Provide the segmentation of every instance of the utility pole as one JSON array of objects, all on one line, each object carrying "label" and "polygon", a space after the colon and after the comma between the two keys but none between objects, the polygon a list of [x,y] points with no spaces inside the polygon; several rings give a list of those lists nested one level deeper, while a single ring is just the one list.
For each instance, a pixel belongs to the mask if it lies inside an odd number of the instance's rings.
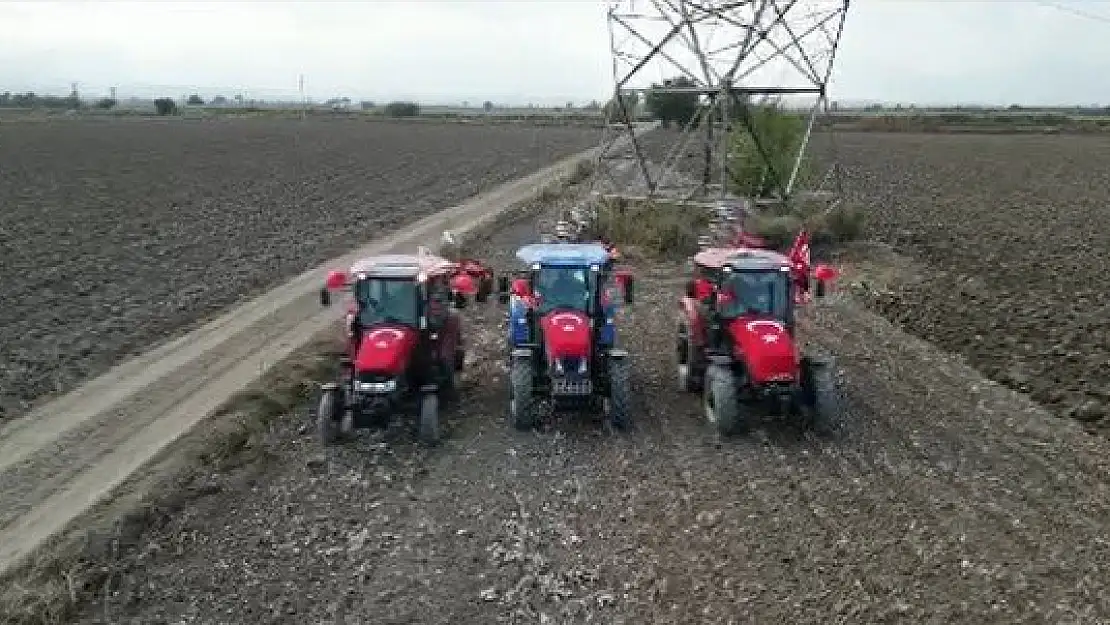
[{"label": "utility pole", "polygon": [[306,116],[307,101],[306,101],[304,89],[304,75],[300,73],[299,78],[299,91],[301,99],[302,108],[301,109],[301,119],[304,120]]}]

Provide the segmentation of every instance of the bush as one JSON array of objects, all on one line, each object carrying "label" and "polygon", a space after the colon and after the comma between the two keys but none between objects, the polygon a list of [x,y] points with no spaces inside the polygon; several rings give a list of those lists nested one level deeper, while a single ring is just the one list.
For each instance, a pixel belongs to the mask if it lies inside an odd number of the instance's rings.
[{"label": "bush", "polygon": [[637,116],[639,101],[639,96],[635,93],[625,93],[620,96],[620,102],[615,98],[610,100],[604,107],[603,111],[605,116],[609,123],[625,123],[630,118],[634,120]]},{"label": "bush", "polygon": [[[728,165],[732,174],[730,186],[733,192],[743,197],[766,198],[778,195],[779,189],[787,184],[797,154],[805,135],[806,121],[802,116],[784,111],[774,105],[749,106],[752,132],[742,123],[734,122],[729,144]],[[804,159],[798,176],[805,177],[808,173]],[[755,136],[766,153],[765,158],[757,147]]]},{"label": "bush", "polygon": [[175,101],[171,98],[160,98],[154,100],[156,111],[159,116],[175,115],[177,112],[177,106]]},{"label": "bush", "polygon": [[690,207],[658,200],[644,202],[622,199],[603,199],[597,207],[597,215],[590,234],[596,238],[602,238],[623,247],[635,248],[650,255],[671,259],[687,257],[696,252],[698,238],[708,225],[708,213],[699,207]]},{"label": "bush", "polygon": [[832,246],[857,240],[863,236],[865,217],[863,212],[849,205],[842,203],[829,209],[808,210],[800,205],[786,206],[784,210],[772,210],[755,215],[747,226],[750,230],[765,239],[768,245],[778,250],[787,250],[798,233],[804,226],[810,232],[810,243],[814,246]]},{"label": "bush", "polygon": [[397,118],[406,117],[417,117],[420,112],[420,108],[418,104],[414,102],[402,101],[395,101],[387,104],[384,108],[384,112],[386,116]]},{"label": "bush", "polygon": [[825,225],[834,242],[841,243],[858,240],[863,236],[865,224],[865,213],[853,207],[843,203],[824,215]]},{"label": "bush", "polygon": [[653,84],[652,89],[648,91],[645,100],[646,109],[666,127],[673,123],[680,127],[684,127],[692,121],[697,114],[700,106],[698,94],[693,92],[689,93],[662,93],[660,89],[671,87],[683,88],[696,86],[695,82],[687,76],[680,76],[676,78],[666,80],[661,84]]},{"label": "bush", "polygon": [[99,100],[95,104],[96,108],[104,110],[109,110],[113,108],[117,105],[117,100],[110,98],[104,98]]},{"label": "bush", "polygon": [[[795,214],[771,214],[758,214],[752,218],[751,222],[747,227],[753,232],[764,239],[771,248],[778,250],[785,250],[790,246],[801,229],[803,224],[801,217]],[[818,235],[811,231],[812,243],[818,244]]]}]

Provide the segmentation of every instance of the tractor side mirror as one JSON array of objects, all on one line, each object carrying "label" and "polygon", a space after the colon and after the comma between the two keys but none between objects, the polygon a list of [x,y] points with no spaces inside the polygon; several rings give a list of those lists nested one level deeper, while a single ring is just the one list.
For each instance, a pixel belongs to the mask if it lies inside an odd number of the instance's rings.
[{"label": "tractor side mirror", "polygon": [[508,276],[500,276],[498,279],[498,285],[497,289],[498,293],[498,300],[500,304],[507,304],[509,300],[509,280]]},{"label": "tractor side mirror", "polygon": [[624,303],[631,306],[634,302],[634,290],[635,278],[630,274],[625,274],[623,281]]},{"label": "tractor side mirror", "polygon": [[457,309],[462,309],[466,308],[467,304],[467,299],[466,294],[461,291],[455,291],[453,294],[453,306]]},{"label": "tractor side mirror", "polygon": [[333,270],[328,272],[325,281],[325,285],[320,292],[320,300],[321,306],[326,307],[331,306],[331,300],[330,291],[338,290],[347,286],[347,276],[344,272]]},{"label": "tractor side mirror", "polygon": [[524,278],[518,278],[512,282],[510,289],[511,293],[519,297],[528,297],[532,295],[531,288],[528,280]]},{"label": "tractor side mirror", "polygon": [[838,277],[839,272],[832,266],[824,264],[816,265],[814,272],[814,276],[816,280],[815,293],[816,297],[821,298],[825,297],[827,293],[828,285]]},{"label": "tractor side mirror", "polygon": [[331,270],[327,275],[325,284],[325,288],[330,291],[338,290],[344,288],[347,284],[347,275],[343,272],[335,270]]}]

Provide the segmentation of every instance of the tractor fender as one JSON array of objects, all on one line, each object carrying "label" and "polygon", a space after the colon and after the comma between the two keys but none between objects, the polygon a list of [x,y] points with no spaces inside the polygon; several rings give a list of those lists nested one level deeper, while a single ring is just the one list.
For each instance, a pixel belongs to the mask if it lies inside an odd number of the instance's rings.
[{"label": "tractor fender", "polygon": [[688,329],[688,339],[695,345],[704,345],[706,341],[706,325],[705,320],[701,314],[700,305],[697,301],[689,297],[684,297],[679,300],[679,322],[685,325]]}]

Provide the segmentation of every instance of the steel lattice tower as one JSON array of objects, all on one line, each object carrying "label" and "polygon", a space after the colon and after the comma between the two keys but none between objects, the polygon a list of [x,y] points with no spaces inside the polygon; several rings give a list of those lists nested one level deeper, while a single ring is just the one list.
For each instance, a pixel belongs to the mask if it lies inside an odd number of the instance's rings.
[{"label": "steel lattice tower", "polygon": [[[622,0],[609,2],[607,17],[611,44],[614,87],[611,106],[606,107],[606,134],[598,161],[599,181],[611,194],[656,196],[661,194],[690,198],[726,197],[730,175],[728,163],[729,129],[738,124],[749,136],[779,197],[788,198],[795,190],[798,174],[817,116],[828,108],[828,87],[850,0]],[[665,155],[648,155],[644,148],[644,139],[636,136],[635,108],[641,108],[649,89],[657,93],[696,93],[702,105],[679,133],[667,133]],[[770,100],[805,113],[807,121],[805,136],[787,171],[776,171],[755,129],[751,105]],[[700,181],[683,180],[676,170],[678,160],[700,144],[705,161]],[[683,87],[665,81],[682,76]],[[633,108],[630,97],[639,100]]]}]

